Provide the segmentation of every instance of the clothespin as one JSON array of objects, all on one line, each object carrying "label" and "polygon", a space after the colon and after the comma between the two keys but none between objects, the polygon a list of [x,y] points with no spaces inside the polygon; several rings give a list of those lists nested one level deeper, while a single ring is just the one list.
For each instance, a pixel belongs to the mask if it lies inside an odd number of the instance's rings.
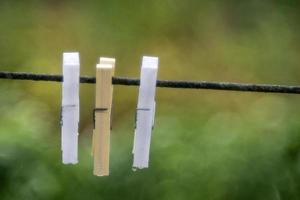
[{"label": "clothespin", "polygon": [[72,53],[63,53],[63,72],[62,95],[62,111],[61,126],[62,124],[61,131],[62,133],[61,138],[62,156],[62,160],[64,164],[74,164],[78,163],[78,136],[79,114],[79,90],[80,68],[79,53],[76,52]]},{"label": "clothespin", "polygon": [[135,131],[133,152],[134,156],[133,167],[135,169],[139,169],[148,168],[150,147],[151,135],[152,129],[154,124],[155,108],[155,96],[157,76],[159,58],[155,57],[150,57],[144,56],[142,62],[140,83],[138,101],[136,117],[136,127]]},{"label": "clothespin", "polygon": [[99,176],[105,176],[109,175],[109,164],[110,142],[111,120],[111,112],[113,91],[112,78],[114,74],[115,66],[115,59],[111,58],[104,58],[100,57],[100,64],[97,64],[96,69],[96,99],[94,113],[94,126],[92,148],[92,154],[94,158],[94,175]]}]

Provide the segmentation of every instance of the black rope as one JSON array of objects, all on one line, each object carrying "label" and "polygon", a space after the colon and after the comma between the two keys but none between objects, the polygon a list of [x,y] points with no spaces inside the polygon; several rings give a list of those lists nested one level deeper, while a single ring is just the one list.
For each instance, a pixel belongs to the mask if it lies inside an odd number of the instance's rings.
[{"label": "black rope", "polygon": [[[300,86],[275,85],[267,84],[245,84],[225,82],[219,82],[197,81],[179,81],[161,80],[157,80],[157,87],[173,88],[192,89],[201,89],[224,90],[239,91],[254,92],[277,93],[281,93],[300,94]],[[28,80],[37,81],[47,81],[62,82],[62,75],[37,74],[32,73],[14,72],[10,72],[2,71],[0,74],[0,79]],[[140,81],[139,79],[119,77],[112,77],[112,84],[117,85],[138,86]],[[80,76],[80,83],[94,84],[96,81],[95,77],[87,76]]]}]

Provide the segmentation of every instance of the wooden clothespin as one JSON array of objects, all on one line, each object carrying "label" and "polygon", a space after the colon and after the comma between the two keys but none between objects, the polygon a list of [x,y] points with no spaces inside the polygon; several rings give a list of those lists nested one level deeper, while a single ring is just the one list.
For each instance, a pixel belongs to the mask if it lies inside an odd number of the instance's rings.
[{"label": "wooden clothespin", "polygon": [[140,83],[138,101],[136,117],[136,125],[134,143],[133,152],[134,156],[133,167],[135,169],[139,169],[148,168],[150,147],[151,135],[152,129],[154,124],[155,108],[155,96],[157,76],[158,66],[159,61],[157,57],[148,57],[144,56],[142,63]]},{"label": "wooden clothespin", "polygon": [[100,58],[100,64],[97,64],[96,69],[96,98],[94,114],[94,125],[92,149],[92,154],[94,158],[94,175],[99,176],[105,176],[109,175],[109,164],[110,142],[111,120],[111,112],[113,91],[112,78],[114,74],[115,66],[115,59],[111,58]]},{"label": "wooden clothespin", "polygon": [[76,52],[72,53],[63,53],[63,72],[62,95],[62,104],[61,133],[62,131],[61,139],[62,145],[61,143],[62,151],[62,160],[64,164],[74,164],[78,163],[78,135],[79,113],[79,90],[80,68],[79,53]]}]

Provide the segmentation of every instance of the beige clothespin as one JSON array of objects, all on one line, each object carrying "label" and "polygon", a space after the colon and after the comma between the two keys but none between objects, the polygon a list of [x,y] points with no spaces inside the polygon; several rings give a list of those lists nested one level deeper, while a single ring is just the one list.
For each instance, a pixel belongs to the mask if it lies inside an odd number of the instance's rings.
[{"label": "beige clothespin", "polygon": [[111,58],[100,58],[100,64],[97,64],[96,69],[96,98],[94,114],[94,125],[92,149],[92,154],[94,158],[94,175],[99,176],[105,176],[109,175],[109,163],[110,141],[111,119],[111,112],[113,91],[112,78],[114,74],[115,64],[115,59]]}]

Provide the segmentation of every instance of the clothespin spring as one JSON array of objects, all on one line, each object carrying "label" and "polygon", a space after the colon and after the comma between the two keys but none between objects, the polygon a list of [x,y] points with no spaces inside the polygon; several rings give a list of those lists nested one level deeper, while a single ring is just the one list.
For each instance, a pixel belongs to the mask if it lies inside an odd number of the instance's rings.
[{"label": "clothespin spring", "polygon": [[63,108],[68,107],[74,107],[77,105],[72,104],[74,105],[65,105],[61,106],[60,113],[60,125],[63,126],[63,119],[61,118],[63,118],[62,114],[63,116]]}]

